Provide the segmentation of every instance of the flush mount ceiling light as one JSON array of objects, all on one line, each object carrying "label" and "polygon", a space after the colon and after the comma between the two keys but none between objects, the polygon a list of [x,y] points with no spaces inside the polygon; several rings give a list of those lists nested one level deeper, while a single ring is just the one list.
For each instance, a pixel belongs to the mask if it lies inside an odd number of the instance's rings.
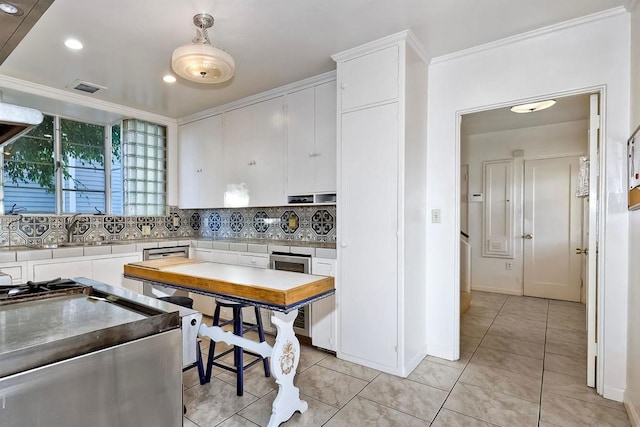
[{"label": "flush mount ceiling light", "polygon": [[220,83],[228,80],[233,77],[235,69],[235,62],[231,55],[220,49],[211,45],[207,34],[207,29],[213,27],[214,19],[210,14],[202,13],[194,16],[193,21],[197,29],[196,37],[192,40],[192,44],[182,46],[174,50],[172,57],[172,68],[179,76],[191,81],[201,83]]},{"label": "flush mount ceiling light", "polygon": [[552,99],[553,100],[547,100],[538,102],[519,105],[512,107],[511,111],[515,113],[527,113],[534,112],[546,109],[554,105],[557,101]]},{"label": "flush mount ceiling light", "polygon": [[67,39],[64,43],[67,48],[74,50],[79,50],[83,49],[83,45],[79,40],[73,39]]},{"label": "flush mount ceiling light", "polygon": [[11,15],[15,16],[19,16],[23,14],[23,11],[17,6],[11,3],[7,2],[0,2],[0,10],[5,13]]}]

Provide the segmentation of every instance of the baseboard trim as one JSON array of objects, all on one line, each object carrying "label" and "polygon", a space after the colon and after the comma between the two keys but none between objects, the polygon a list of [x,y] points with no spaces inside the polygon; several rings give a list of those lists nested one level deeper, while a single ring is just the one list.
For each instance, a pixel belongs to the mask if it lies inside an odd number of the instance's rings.
[{"label": "baseboard trim", "polygon": [[518,290],[499,288],[489,286],[472,284],[470,289],[473,291],[480,291],[498,293],[518,296],[522,296],[521,290]]},{"label": "baseboard trim", "polygon": [[636,427],[640,427],[640,411],[634,404],[629,394],[628,390],[624,392],[624,402],[625,408],[630,419],[632,426]]}]

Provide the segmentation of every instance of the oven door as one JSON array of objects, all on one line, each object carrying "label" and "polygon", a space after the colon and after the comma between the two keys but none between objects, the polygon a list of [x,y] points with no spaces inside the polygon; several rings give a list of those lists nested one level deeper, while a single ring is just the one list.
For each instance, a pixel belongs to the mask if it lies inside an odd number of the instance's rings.
[{"label": "oven door", "polygon": [[[311,274],[311,256],[288,253],[277,252],[273,252],[270,257],[270,265],[271,269],[296,272],[300,273]],[[298,315],[294,322],[294,330],[296,334],[307,337],[311,337],[311,304],[298,308]]]}]

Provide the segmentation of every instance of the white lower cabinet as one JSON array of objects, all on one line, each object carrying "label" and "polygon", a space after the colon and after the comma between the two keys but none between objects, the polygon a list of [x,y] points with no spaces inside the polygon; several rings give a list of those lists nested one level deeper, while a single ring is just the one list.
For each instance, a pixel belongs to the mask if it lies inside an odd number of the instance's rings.
[{"label": "white lower cabinet", "polygon": [[65,258],[31,261],[26,261],[28,276],[20,281],[24,282],[28,280],[39,281],[49,280],[57,278],[67,278],[84,277],[113,286],[123,287],[136,292],[141,293],[141,283],[123,277],[124,265],[128,263],[141,261],[141,253],[135,253]]},{"label": "white lower cabinet", "polygon": [[24,260],[23,262],[18,262],[0,263],[0,272],[10,276],[12,284],[17,285],[24,283],[28,280],[26,279],[27,273],[27,264]]},{"label": "white lower cabinet", "polygon": [[[311,315],[311,339],[314,346],[333,351],[337,351],[337,313],[335,301],[335,295],[331,295],[312,304]],[[336,277],[336,273],[337,261],[334,259],[312,258],[312,274],[316,275]]]},{"label": "white lower cabinet", "polygon": [[108,258],[98,259],[93,259],[93,280],[112,285],[123,287],[134,292],[142,294],[142,282],[124,278],[123,273],[125,264],[141,261],[142,255],[138,253],[133,254],[113,256]]},{"label": "white lower cabinet", "polygon": [[80,277],[93,278],[92,267],[92,259],[80,258],[57,259],[37,261],[28,261],[31,276],[30,280],[35,281],[40,281],[49,280],[57,278],[69,278]]}]

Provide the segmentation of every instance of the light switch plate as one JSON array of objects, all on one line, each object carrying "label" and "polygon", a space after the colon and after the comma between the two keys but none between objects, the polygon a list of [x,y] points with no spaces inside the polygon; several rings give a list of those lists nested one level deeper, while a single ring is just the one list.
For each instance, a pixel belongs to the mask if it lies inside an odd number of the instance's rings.
[{"label": "light switch plate", "polygon": [[439,209],[432,209],[431,216],[432,223],[441,223],[441,210]]},{"label": "light switch plate", "polygon": [[180,226],[180,218],[178,217],[173,217],[173,226],[176,227]]},{"label": "light switch plate", "polygon": [[141,229],[142,233],[143,236],[147,236],[151,234],[151,227],[148,225],[143,225]]}]

